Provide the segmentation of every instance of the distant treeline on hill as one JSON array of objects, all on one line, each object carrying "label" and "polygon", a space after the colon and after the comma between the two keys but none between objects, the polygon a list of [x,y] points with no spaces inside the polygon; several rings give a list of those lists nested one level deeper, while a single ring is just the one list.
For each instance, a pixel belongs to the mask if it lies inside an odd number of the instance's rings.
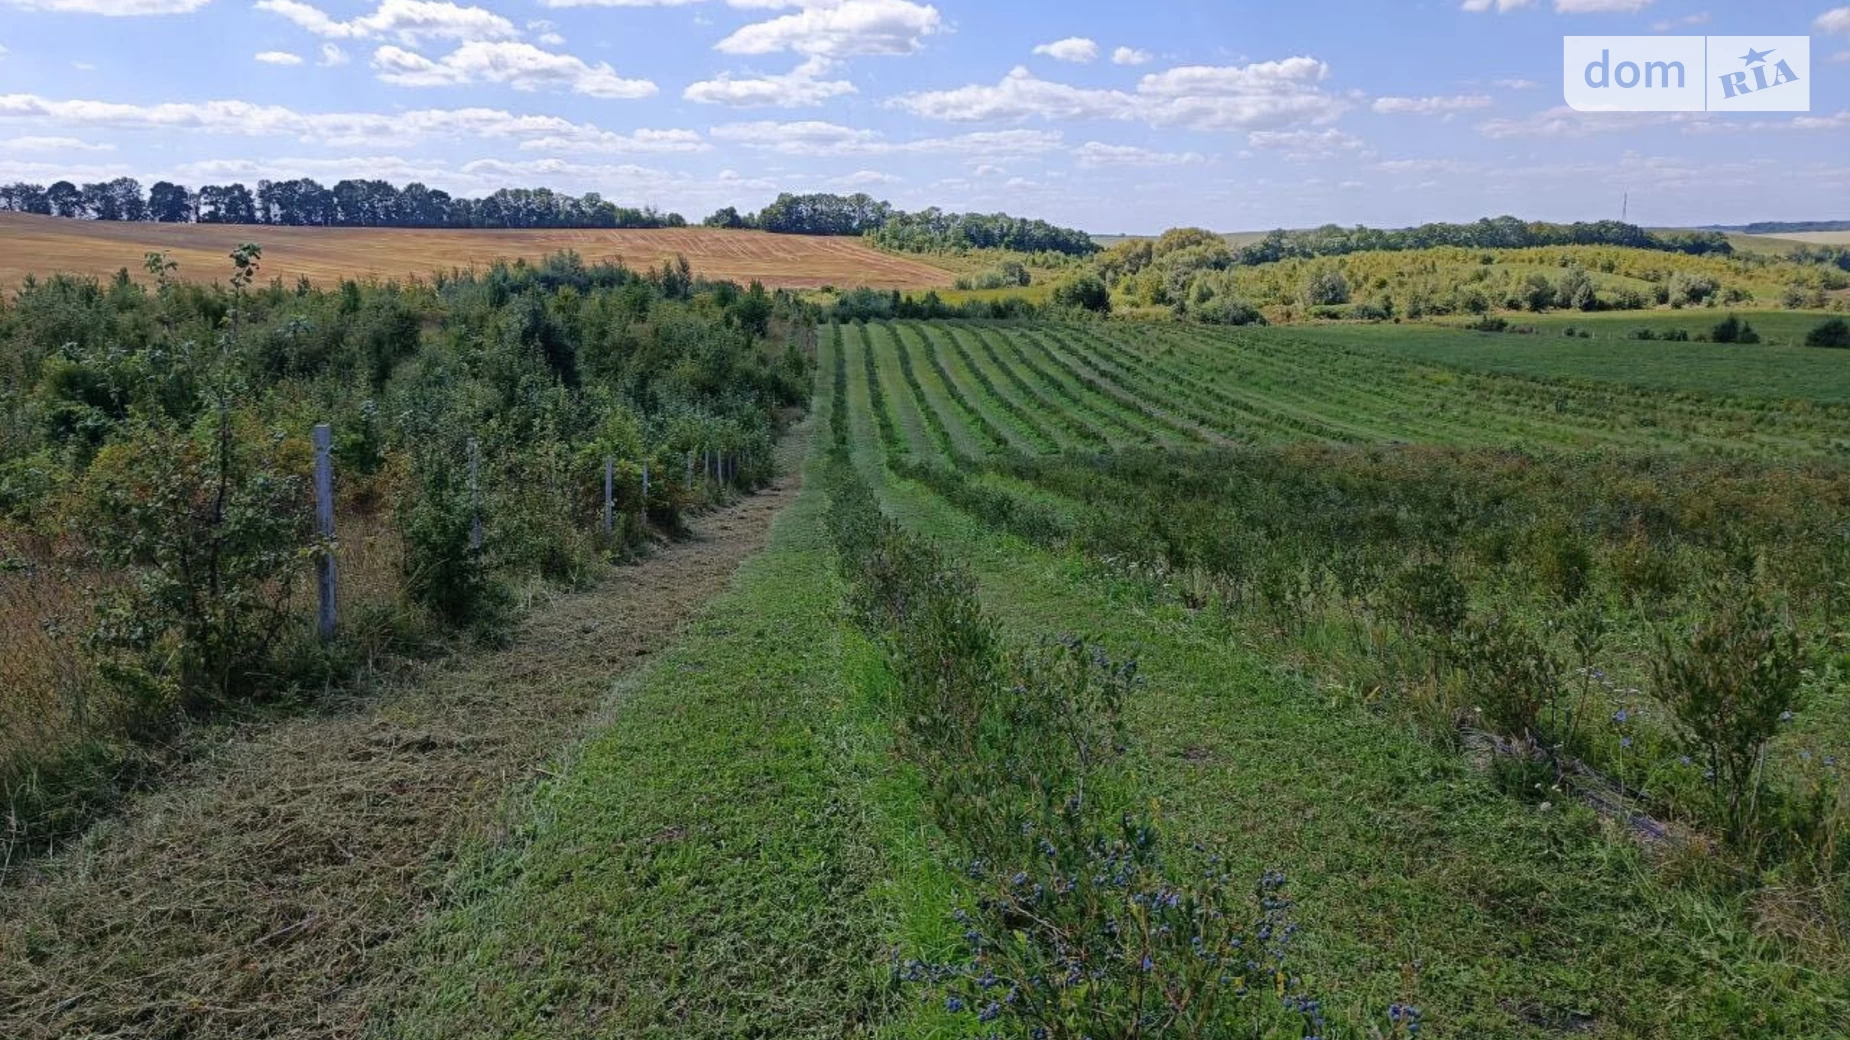
[{"label": "distant treeline on hill", "polygon": [[1736,232],[1755,235],[1777,235],[1794,233],[1850,231],[1850,220],[1829,220],[1825,221],[1781,222],[1759,222],[1735,226],[1714,225],[1707,229]]},{"label": "distant treeline on hill", "polygon": [[1051,252],[1082,256],[1093,254],[1101,248],[1087,232],[1059,227],[1042,220],[1013,217],[1006,214],[948,213],[934,207],[911,214],[863,193],[847,196],[828,194],[785,194],[756,214],[741,214],[735,207],[722,208],[704,221],[708,227],[751,228],[777,233],[864,237],[882,247],[915,252],[934,252],[992,248],[1028,253]]},{"label": "distant treeline on hill", "polygon": [[473,228],[655,228],[687,226],[679,214],[616,205],[596,193],[574,196],[545,189],[503,189],[482,198],[463,198],[413,182],[400,189],[383,180],[343,180],[328,188],[311,179],[258,182],[255,192],[240,183],[203,186],[196,191],[167,181],[156,182],[145,194],[138,180],[127,178],[81,185],[62,180],[47,186],[22,182],[0,187],[0,210],[92,220],[347,227]]},{"label": "distant treeline on hill", "polygon": [[1696,255],[1733,253],[1726,235],[1715,231],[1650,232],[1638,226],[1617,221],[1565,224],[1526,222],[1511,216],[1481,219],[1471,224],[1433,223],[1405,229],[1344,228],[1333,224],[1306,231],[1277,230],[1235,252],[1235,263],[1252,266],[1293,258],[1310,258],[1373,251],[1401,251],[1448,246],[1471,248],[1523,248],[1568,245],[1622,246]]}]

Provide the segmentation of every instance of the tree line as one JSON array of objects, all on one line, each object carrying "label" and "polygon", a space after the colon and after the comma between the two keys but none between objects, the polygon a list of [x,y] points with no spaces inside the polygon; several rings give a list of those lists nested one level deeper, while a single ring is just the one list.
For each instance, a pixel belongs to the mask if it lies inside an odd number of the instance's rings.
[{"label": "tree line", "polygon": [[0,210],[71,218],[110,221],[348,227],[497,228],[658,228],[687,226],[680,214],[618,205],[593,192],[577,196],[545,189],[502,189],[481,198],[457,197],[415,182],[400,188],[384,180],[348,179],[327,187],[312,179],[260,180],[254,190],[241,183],[204,185],[196,190],[166,180],[155,183],[145,192],[137,179],[125,177],[105,182],[79,185],[64,179],[47,186],[23,182],[0,186]]},{"label": "tree line", "polygon": [[1345,255],[1373,251],[1404,251],[1447,246],[1471,248],[1502,249],[1574,245],[1620,246],[1697,255],[1730,255],[1734,250],[1726,235],[1720,231],[1650,232],[1636,225],[1612,220],[1566,224],[1524,221],[1512,216],[1481,219],[1470,224],[1432,223],[1404,229],[1344,228],[1333,224],[1306,231],[1273,230],[1260,240],[1234,251],[1235,264],[1254,266],[1286,259]]},{"label": "tree line", "polygon": [[784,193],[756,214],[742,214],[734,207],[724,207],[703,221],[709,227],[758,229],[775,233],[865,237],[881,247],[916,252],[952,252],[970,249],[999,249],[1027,253],[1053,252],[1087,257],[1101,248],[1085,231],[1056,226],[1042,220],[1016,217],[1005,214],[952,213],[934,207],[910,213],[861,192],[852,195]]}]

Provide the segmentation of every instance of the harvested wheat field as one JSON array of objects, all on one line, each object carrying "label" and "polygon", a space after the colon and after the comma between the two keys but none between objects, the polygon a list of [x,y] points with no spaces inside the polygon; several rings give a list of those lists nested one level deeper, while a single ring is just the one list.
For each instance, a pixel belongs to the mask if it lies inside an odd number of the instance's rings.
[{"label": "harvested wheat field", "polygon": [[228,252],[244,241],[263,246],[263,274],[291,281],[302,274],[317,282],[346,277],[399,278],[513,258],[535,259],[560,250],[574,250],[588,261],[616,260],[641,269],[684,255],[698,274],[714,279],[757,280],[772,288],[817,288],[830,285],[899,288],[949,287],[954,276],[940,268],[873,249],[854,239],[701,228],[625,230],[581,229],[471,230],[378,229],[100,222],[0,212],[0,286],[16,285],[26,274],[77,273],[107,277],[125,266],[138,278],[144,253],[165,250],[178,264],[181,277],[215,281],[229,274]]}]

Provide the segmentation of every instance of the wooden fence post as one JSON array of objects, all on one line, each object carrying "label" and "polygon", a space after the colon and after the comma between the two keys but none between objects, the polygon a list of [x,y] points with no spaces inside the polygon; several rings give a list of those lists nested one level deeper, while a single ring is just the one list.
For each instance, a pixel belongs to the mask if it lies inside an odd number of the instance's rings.
[{"label": "wooden fence post", "polygon": [[604,476],[603,531],[608,535],[614,533],[614,459],[608,455],[605,459]]},{"label": "wooden fence post", "polygon": [[472,437],[468,443],[468,486],[473,516],[470,539],[471,550],[479,552],[483,548],[484,536],[479,479],[480,461],[480,449],[478,440]]},{"label": "wooden fence post", "polygon": [[319,568],[318,634],[324,642],[334,638],[337,620],[337,578],[333,544],[335,533],[335,518],[331,448],[331,425],[317,424],[312,431],[315,454],[315,489],[317,512],[317,532],[325,542]]}]

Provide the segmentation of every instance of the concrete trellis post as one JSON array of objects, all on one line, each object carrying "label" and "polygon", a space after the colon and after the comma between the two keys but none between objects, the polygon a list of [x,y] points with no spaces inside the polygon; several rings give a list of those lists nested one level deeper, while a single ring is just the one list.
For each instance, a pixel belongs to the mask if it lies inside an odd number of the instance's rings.
[{"label": "concrete trellis post", "polygon": [[641,518],[646,524],[649,503],[650,485],[650,476],[648,463],[646,461],[642,464],[641,473],[641,499],[640,512]]},{"label": "concrete trellis post", "polygon": [[686,478],[685,483],[687,488],[691,491],[694,483],[695,455],[695,451],[691,449],[687,452],[686,463]]},{"label": "concrete trellis post", "polygon": [[319,563],[318,586],[318,634],[326,642],[334,637],[337,620],[337,574],[332,542],[335,536],[335,519],[331,449],[331,425],[319,423],[312,432],[315,455],[315,489],[317,512],[317,532],[327,545]]},{"label": "concrete trellis post", "polygon": [[607,535],[614,532],[614,458],[607,456],[604,461],[603,529]]}]

